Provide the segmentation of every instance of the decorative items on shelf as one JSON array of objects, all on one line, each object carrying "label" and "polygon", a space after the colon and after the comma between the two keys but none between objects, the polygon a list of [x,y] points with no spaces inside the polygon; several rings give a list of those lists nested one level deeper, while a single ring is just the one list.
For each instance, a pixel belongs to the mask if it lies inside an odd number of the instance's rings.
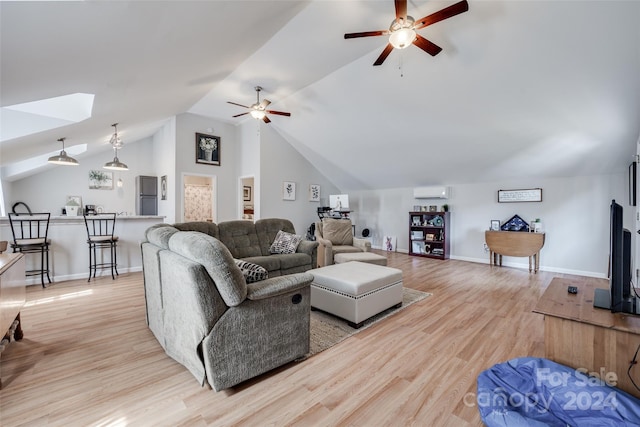
[{"label": "decorative items on shelf", "polygon": [[523,220],[522,218],[517,215],[515,215],[504,223],[501,227],[501,231],[522,231],[529,232],[529,227],[528,223]]},{"label": "decorative items on shelf", "polygon": [[[409,237],[410,241],[409,254],[439,259],[445,259],[449,258],[450,243],[448,237],[449,223],[449,212],[440,211],[432,212],[427,210],[423,211],[421,206],[420,209],[410,212],[409,225]],[[429,205],[424,207],[429,210]]]}]

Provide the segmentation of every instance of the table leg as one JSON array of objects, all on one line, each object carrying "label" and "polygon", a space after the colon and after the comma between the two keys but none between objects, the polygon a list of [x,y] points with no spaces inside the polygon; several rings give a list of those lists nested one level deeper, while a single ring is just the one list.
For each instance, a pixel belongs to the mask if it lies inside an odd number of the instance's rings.
[{"label": "table leg", "polygon": [[532,271],[532,256],[530,256],[528,257],[529,263],[529,273],[533,272]]},{"label": "table leg", "polygon": [[14,339],[16,340],[20,340],[23,338],[24,334],[23,335],[22,325],[20,317],[20,313],[19,312],[16,318],[17,324],[14,333]]}]

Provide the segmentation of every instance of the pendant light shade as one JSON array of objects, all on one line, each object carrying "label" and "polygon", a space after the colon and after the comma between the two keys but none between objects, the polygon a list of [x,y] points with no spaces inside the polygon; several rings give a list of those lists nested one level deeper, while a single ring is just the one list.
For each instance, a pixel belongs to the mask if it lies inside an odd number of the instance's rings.
[{"label": "pendant light shade", "polygon": [[108,162],[103,166],[104,169],[113,170],[128,170],[128,166],[124,163],[120,162],[117,156],[117,149],[114,149],[115,155],[115,156],[113,160],[114,161]]},{"label": "pendant light shade", "polygon": [[104,169],[113,170],[128,170],[128,166],[119,160],[117,154],[118,149],[122,147],[123,145],[122,141],[119,137],[117,132],[117,128],[118,122],[112,125],[115,130],[113,135],[110,140],[111,145],[113,146],[114,152],[114,157],[113,161],[106,163],[103,167]]},{"label": "pendant light shade", "polygon": [[64,149],[64,142],[65,138],[64,137],[57,140],[62,143],[62,148],[61,152],[57,155],[52,156],[48,158],[48,163],[52,164],[72,166],[76,166],[79,164],[77,160],[67,155],[66,151]]}]

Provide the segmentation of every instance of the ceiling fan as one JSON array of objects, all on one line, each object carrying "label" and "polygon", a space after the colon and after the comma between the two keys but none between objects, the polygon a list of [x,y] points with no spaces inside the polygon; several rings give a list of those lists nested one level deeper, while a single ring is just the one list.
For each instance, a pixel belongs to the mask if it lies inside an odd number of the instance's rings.
[{"label": "ceiling fan", "polygon": [[396,17],[392,22],[388,30],[373,31],[353,33],[348,33],[344,35],[344,39],[385,35],[389,35],[389,42],[381,54],[373,64],[375,66],[381,65],[394,48],[403,49],[413,44],[433,56],[437,55],[443,49],[416,33],[417,30],[441,21],[467,11],[468,7],[467,1],[463,0],[418,20],[413,20],[415,19],[407,14],[407,0],[395,0]]},{"label": "ceiling fan", "polygon": [[233,102],[228,101],[229,104],[236,105],[245,108],[249,109],[250,111],[232,116],[234,118],[248,114],[257,119],[262,120],[266,123],[270,123],[270,119],[267,117],[266,113],[279,115],[286,116],[291,116],[291,113],[272,110],[268,110],[266,109],[271,102],[266,99],[260,100],[259,94],[262,89],[262,86],[256,86],[255,89],[257,93],[257,99],[256,103],[252,104],[251,106],[247,106]]}]

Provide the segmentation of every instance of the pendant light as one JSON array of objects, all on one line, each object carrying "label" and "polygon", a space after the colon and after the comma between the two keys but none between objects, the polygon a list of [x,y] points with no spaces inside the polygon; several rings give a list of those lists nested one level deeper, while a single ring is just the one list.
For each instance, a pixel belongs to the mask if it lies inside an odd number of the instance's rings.
[{"label": "pendant light", "polygon": [[79,165],[77,160],[67,155],[66,151],[64,149],[64,140],[67,139],[63,137],[56,141],[62,142],[62,148],[61,152],[57,155],[52,156],[48,158],[48,163],[60,165],[75,166]]},{"label": "pendant light", "polygon": [[128,166],[124,163],[120,162],[117,156],[117,152],[118,148],[121,148],[123,144],[120,138],[118,137],[117,128],[118,123],[114,123],[116,124],[112,124],[115,130],[114,135],[111,137],[110,142],[113,147],[114,151],[114,157],[113,161],[106,163],[103,167],[104,169],[113,170],[128,170]]}]

